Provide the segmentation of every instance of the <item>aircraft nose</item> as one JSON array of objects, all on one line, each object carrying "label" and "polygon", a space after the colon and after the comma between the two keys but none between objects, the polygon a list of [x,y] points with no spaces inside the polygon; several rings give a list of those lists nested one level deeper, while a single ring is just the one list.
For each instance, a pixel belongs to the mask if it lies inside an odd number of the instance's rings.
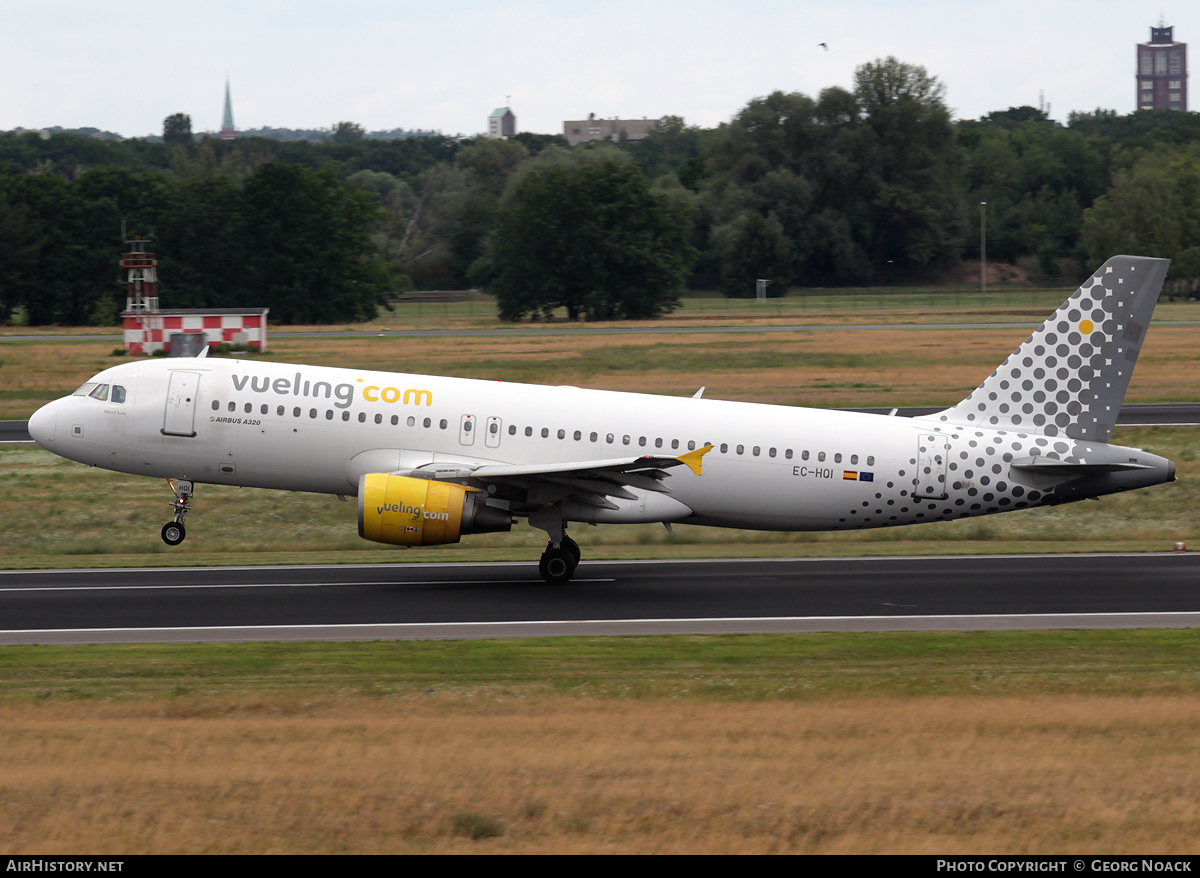
[{"label": "aircraft nose", "polygon": [[30,417],[27,428],[30,435],[40,446],[49,450],[53,450],[55,438],[56,422],[55,404],[51,402],[41,407]]}]

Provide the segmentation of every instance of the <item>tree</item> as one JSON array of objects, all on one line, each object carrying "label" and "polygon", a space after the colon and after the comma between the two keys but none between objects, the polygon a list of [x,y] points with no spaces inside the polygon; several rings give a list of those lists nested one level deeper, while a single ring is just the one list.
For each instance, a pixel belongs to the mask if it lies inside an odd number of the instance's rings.
[{"label": "tree", "polygon": [[1024,122],[1047,122],[1051,121],[1044,111],[1027,105],[1019,107],[1011,107],[1007,110],[1001,111],[993,111],[983,116],[980,121],[996,123],[1006,127],[1011,127]]},{"label": "tree", "polygon": [[556,307],[565,306],[572,320],[583,314],[595,319],[640,319],[657,317],[677,307],[692,252],[688,243],[690,224],[686,203],[652,191],[640,169],[614,147],[570,153],[552,149],[528,163],[510,184],[492,240],[495,289],[501,319],[518,320],[528,315],[548,317]]},{"label": "tree", "polygon": [[177,145],[187,145],[193,143],[192,125],[191,116],[183,113],[177,113],[165,118],[163,124],[163,141],[168,144]]},{"label": "tree", "polygon": [[245,287],[256,302],[269,307],[280,322],[326,322],[373,318],[387,288],[382,266],[373,260],[375,248],[370,239],[371,225],[382,217],[372,197],[356,187],[338,181],[330,168],[319,173],[277,161],[258,167],[247,180],[241,195]]},{"label": "tree", "polygon": [[1109,192],[1096,200],[1095,205],[1084,214],[1083,241],[1094,265],[1117,253],[1163,257],[1173,259],[1172,275],[1178,277],[1200,277],[1200,148],[1194,147],[1179,152],[1163,147],[1142,159],[1134,168],[1118,173]]},{"label": "tree", "polygon": [[791,257],[786,240],[777,223],[757,213],[748,213],[739,219],[726,237],[722,251],[721,292],[728,297],[746,298],[756,294],[756,282],[760,279],[770,280],[766,295],[773,297],[785,296],[793,274]]},{"label": "tree", "polygon": [[351,144],[359,142],[364,138],[365,130],[358,124],[346,121],[342,121],[335,124],[332,129],[331,134],[331,140],[337,144]]},{"label": "tree", "polygon": [[873,136],[868,180],[870,244],[867,249],[877,270],[891,263],[903,272],[927,268],[957,256],[963,229],[963,202],[956,185],[958,153],[942,84],[919,66],[906,64],[893,57],[859,66],[855,74],[855,96],[866,128]]}]

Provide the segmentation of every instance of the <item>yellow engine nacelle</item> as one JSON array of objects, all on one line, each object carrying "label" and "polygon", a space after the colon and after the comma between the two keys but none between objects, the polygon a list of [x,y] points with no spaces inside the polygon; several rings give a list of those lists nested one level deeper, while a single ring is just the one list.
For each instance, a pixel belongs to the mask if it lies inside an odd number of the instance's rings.
[{"label": "yellow engine nacelle", "polygon": [[483,504],[481,492],[458,484],[371,472],[360,478],[358,496],[358,523],[360,536],[371,541],[407,546],[444,544],[458,542],[461,534],[504,531],[511,530],[512,516],[506,511]]}]

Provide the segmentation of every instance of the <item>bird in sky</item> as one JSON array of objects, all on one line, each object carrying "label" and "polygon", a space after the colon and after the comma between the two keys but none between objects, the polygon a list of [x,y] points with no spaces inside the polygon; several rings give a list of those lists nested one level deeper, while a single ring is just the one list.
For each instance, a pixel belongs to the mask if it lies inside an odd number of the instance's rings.
[{"label": "bird in sky", "polygon": [[826,50],[824,51],[828,51],[828,47],[826,43],[824,42],[817,44]]}]

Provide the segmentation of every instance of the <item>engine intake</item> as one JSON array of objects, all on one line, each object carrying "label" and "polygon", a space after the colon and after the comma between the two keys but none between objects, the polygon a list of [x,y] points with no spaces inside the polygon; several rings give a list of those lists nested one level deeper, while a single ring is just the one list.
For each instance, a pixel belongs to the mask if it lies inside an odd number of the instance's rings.
[{"label": "engine intake", "polygon": [[513,520],[510,512],[485,505],[482,494],[478,490],[453,483],[370,472],[360,477],[358,496],[358,516],[359,534],[362,538],[377,542],[408,546],[456,543],[462,534],[510,531]]}]

